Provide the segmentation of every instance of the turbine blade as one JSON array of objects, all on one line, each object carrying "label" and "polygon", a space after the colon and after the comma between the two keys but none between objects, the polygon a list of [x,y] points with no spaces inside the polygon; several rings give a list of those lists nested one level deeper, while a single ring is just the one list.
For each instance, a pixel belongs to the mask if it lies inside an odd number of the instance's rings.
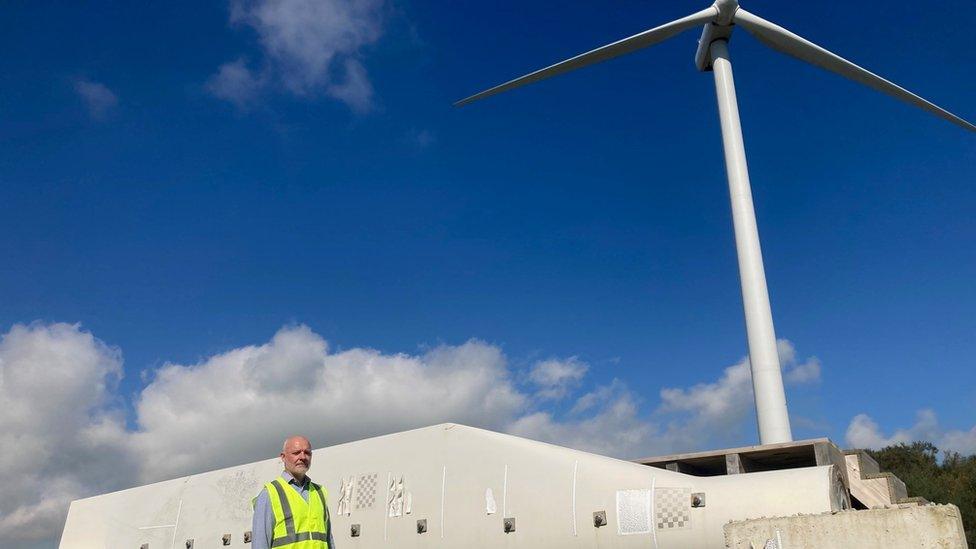
[{"label": "turbine blade", "polygon": [[659,43],[688,29],[712,21],[717,13],[713,6],[688,16],[642,32],[541,69],[455,102],[453,106],[461,106],[506,91],[622,55]]},{"label": "turbine blade", "polygon": [[739,8],[733,18],[735,24],[744,28],[764,44],[776,50],[849,79],[867,86],[918,107],[969,130],[976,131],[976,125],[969,122],[901,87],[773,23]]}]

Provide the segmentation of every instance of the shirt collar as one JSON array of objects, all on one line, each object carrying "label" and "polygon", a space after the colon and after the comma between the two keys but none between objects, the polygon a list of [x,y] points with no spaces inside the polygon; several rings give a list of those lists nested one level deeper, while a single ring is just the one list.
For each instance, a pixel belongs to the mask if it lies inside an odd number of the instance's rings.
[{"label": "shirt collar", "polygon": [[287,481],[290,484],[301,487],[305,486],[310,482],[310,478],[306,475],[303,483],[299,483],[291,473],[287,471],[282,471],[281,477]]}]

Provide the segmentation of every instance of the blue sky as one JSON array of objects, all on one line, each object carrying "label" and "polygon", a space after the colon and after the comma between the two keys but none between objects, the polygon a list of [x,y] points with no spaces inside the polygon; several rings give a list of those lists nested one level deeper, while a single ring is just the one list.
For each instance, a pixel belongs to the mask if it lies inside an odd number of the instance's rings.
[{"label": "blue sky", "polygon": [[[53,386],[83,370],[68,408],[44,412],[115,423],[117,441],[153,437],[153,396],[165,393],[160,371],[188,379],[252,349],[302,348],[314,374],[336,357],[374,356],[377,361],[415,360],[420,383],[453,383],[442,368],[493,372],[512,404],[499,412],[489,403],[459,420],[617,455],[757,442],[750,410],[732,415],[736,425],[689,438],[668,435],[709,423],[704,409],[744,387],[733,368],[747,354],[712,76],[694,70],[695,30],[659,46],[458,109],[451,102],[504,80],[706,7],[693,2],[431,4],[333,0],[319,3],[283,2],[127,4],[19,3],[7,6],[0,41],[0,237],[1,361]],[[964,451],[976,451],[976,296],[975,135],[902,103],[766,49],[740,29],[731,50],[776,328],[796,382],[786,388],[796,435],[869,445],[924,436]],[[973,29],[976,17],[967,2],[793,5],[757,0],[746,7],[970,120],[976,119]],[[132,483],[263,457],[255,445],[224,456],[189,455],[181,468],[132,471],[122,482]],[[399,423],[376,418],[338,433],[322,426],[318,441],[334,442],[454,417],[449,407]],[[574,436],[619,412],[636,440],[587,440]],[[88,483],[68,475],[65,500],[118,487],[119,480]],[[44,544],[64,511],[54,510],[24,542]],[[0,507],[0,530],[38,502],[27,499]],[[35,412],[9,382],[0,397],[28,418]],[[288,375],[290,351],[266,366]],[[51,455],[52,441],[38,438],[36,446]],[[421,391],[408,383],[389,391]],[[272,424],[266,439],[281,438]]]}]

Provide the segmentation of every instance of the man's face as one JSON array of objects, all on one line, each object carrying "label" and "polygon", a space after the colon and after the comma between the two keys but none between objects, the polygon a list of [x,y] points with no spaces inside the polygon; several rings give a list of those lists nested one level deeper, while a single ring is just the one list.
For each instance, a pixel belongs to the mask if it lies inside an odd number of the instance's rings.
[{"label": "man's face", "polygon": [[307,439],[300,437],[294,437],[287,440],[280,456],[284,465],[285,470],[298,478],[302,478],[307,472],[311,465],[312,453],[310,444]]}]

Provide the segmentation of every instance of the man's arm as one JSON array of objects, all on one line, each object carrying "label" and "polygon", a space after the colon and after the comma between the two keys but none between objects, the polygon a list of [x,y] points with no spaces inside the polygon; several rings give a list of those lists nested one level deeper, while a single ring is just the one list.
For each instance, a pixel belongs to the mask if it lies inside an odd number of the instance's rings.
[{"label": "man's arm", "polygon": [[274,521],[273,514],[270,507],[270,502],[267,490],[263,488],[257,497],[254,507],[254,513],[252,521],[252,545],[251,549],[270,549],[274,527]]},{"label": "man's arm", "polygon": [[335,547],[332,530],[332,523],[329,511],[328,506],[326,506],[325,513],[327,521],[327,541],[329,549],[335,549]]}]

